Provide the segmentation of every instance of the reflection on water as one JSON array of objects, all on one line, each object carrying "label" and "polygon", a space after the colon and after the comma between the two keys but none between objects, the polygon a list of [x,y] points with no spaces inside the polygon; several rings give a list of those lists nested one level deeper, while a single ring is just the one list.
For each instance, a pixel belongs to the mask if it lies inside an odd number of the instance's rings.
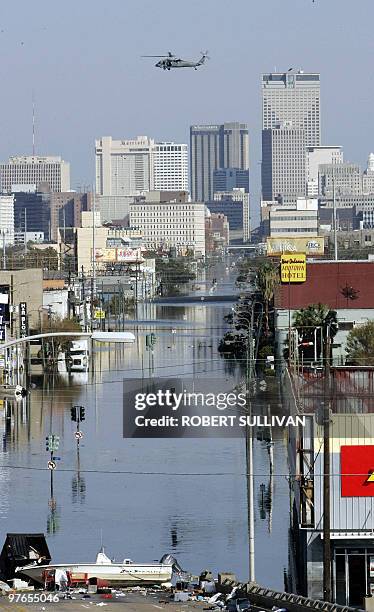
[{"label": "reflection on water", "polygon": [[[100,544],[100,530],[109,553],[119,559],[130,557],[140,561],[159,559],[163,553],[172,550],[182,566],[195,573],[209,567],[212,571],[233,570],[241,580],[248,577],[247,511],[244,439],[122,439],[122,398],[123,380],[130,377],[165,376],[223,378],[233,387],[240,379],[241,374],[236,365],[221,358],[217,351],[218,342],[224,330],[223,316],[231,306],[226,304],[159,306],[149,304],[139,308],[138,319],[151,319],[150,324],[134,325],[136,343],[128,346],[103,346],[95,351],[93,367],[85,379],[56,378],[37,388],[20,404],[8,403],[0,409],[2,448],[0,455],[0,514],[5,533],[15,531],[47,532],[49,546],[55,562],[93,560]],[[283,570],[287,563],[288,492],[286,477],[276,475],[287,473],[284,433],[276,430],[271,452],[274,469],[272,476],[269,445],[259,440],[254,441],[256,513],[256,577],[258,582],[277,588],[283,588]],[[50,473],[47,467],[49,456],[45,449],[45,437],[52,432],[61,436],[52,498],[50,494]],[[86,420],[79,426],[84,435],[77,452],[76,424],[71,422],[70,409],[73,404],[86,406]],[[156,334],[157,339],[153,354],[145,349],[145,334],[151,331]],[[276,390],[265,401],[278,408]]]}]

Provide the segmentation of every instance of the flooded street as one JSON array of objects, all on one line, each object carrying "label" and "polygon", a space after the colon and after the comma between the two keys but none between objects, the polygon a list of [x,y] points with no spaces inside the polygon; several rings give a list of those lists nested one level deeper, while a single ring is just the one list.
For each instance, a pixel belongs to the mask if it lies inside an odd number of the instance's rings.
[{"label": "flooded street", "polygon": [[[135,333],[136,344],[120,347],[104,345],[95,349],[94,366],[88,374],[76,374],[73,381],[59,377],[35,388],[25,402],[0,409],[2,444],[0,455],[0,516],[3,532],[45,532],[54,562],[93,561],[103,539],[108,555],[117,559],[130,558],[141,562],[159,560],[164,552],[171,552],[186,570],[198,573],[204,568],[234,571],[240,580],[248,578],[248,541],[244,438],[156,439],[123,439],[122,432],[124,379],[169,376],[195,377],[224,380],[230,388],[241,379],[239,367],[230,365],[217,351],[219,339],[227,328],[223,318],[230,311],[231,302],[194,303],[170,305],[147,304],[138,306],[137,323],[129,323],[127,329]],[[256,582],[278,589],[283,589],[283,570],[287,567],[289,510],[287,474],[286,443],[283,430],[274,433],[274,482],[269,479],[269,454],[264,442],[254,441],[256,565]],[[57,467],[54,473],[54,504],[50,499],[50,473],[47,468],[48,454],[45,449],[45,436],[52,432],[60,436]],[[74,435],[76,423],[71,422],[70,409],[73,404],[85,406],[86,418],[80,428],[84,434],[78,457]],[[220,270],[217,294],[230,293],[236,273]],[[146,349],[145,335],[152,332],[157,336],[153,354]],[[279,400],[275,391],[270,401],[277,407]]]}]

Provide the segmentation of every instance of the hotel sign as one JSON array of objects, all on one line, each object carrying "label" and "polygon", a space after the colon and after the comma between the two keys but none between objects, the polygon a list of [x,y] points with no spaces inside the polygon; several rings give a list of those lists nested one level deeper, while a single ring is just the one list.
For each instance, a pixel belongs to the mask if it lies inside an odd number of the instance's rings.
[{"label": "hotel sign", "polygon": [[285,253],[304,253],[307,255],[324,255],[324,237],[314,237],[303,238],[273,237],[267,238],[267,256],[279,256]]},{"label": "hotel sign", "polygon": [[295,254],[283,254],[281,257],[281,283],[300,283],[306,281],[306,255],[303,253],[297,253]]}]

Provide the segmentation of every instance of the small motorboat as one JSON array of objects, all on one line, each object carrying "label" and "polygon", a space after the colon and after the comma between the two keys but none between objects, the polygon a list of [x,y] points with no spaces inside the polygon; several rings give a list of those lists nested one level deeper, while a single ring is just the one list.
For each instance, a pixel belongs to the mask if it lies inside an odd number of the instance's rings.
[{"label": "small motorboat", "polygon": [[36,562],[27,566],[19,567],[15,570],[16,573],[24,575],[36,583],[43,585],[46,572],[50,572],[54,570],[62,570],[67,573],[73,578],[77,576],[83,577],[85,582],[95,579],[99,581],[103,581],[110,586],[115,586],[154,585],[161,585],[170,583],[173,573],[173,567],[176,559],[166,554],[159,563],[136,563],[129,559],[124,559],[123,563],[118,563],[108,558],[103,549],[98,554],[95,563],[73,563],[41,565]]}]

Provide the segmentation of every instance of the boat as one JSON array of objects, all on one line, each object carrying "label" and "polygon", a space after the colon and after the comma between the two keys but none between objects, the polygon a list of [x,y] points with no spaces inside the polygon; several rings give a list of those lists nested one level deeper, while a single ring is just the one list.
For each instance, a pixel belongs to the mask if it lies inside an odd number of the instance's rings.
[{"label": "boat", "polygon": [[115,586],[154,585],[162,585],[170,583],[172,578],[174,559],[170,556],[164,556],[159,563],[136,563],[129,559],[125,559],[121,564],[110,560],[102,549],[97,555],[96,563],[76,563],[54,564],[42,565],[37,562],[21,567],[16,568],[15,573],[21,574],[27,577],[36,583],[44,585],[46,572],[51,572],[54,570],[62,570],[69,574],[73,579],[75,575],[84,578],[85,583],[91,580],[97,580],[105,582],[110,586]]}]

